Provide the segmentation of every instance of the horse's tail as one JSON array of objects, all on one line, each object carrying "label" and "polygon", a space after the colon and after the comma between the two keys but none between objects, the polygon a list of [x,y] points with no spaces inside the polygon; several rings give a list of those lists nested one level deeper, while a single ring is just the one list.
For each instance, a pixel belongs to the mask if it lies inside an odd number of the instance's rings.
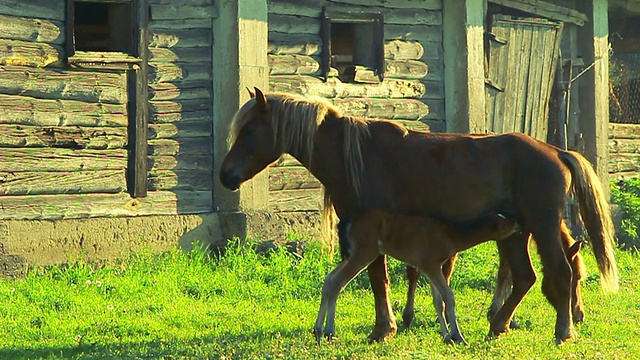
[{"label": "horse's tail", "polygon": [[596,259],[598,263],[601,275],[601,286],[605,291],[614,292],[618,290],[618,273],[614,255],[615,239],[615,231],[607,199],[601,182],[589,161],[579,153],[574,151],[562,151],[560,156],[562,160],[569,168],[573,178],[573,190],[579,202],[580,216],[589,236]]},{"label": "horse's tail", "polygon": [[336,237],[335,229],[336,215],[333,204],[333,201],[330,195],[327,191],[323,185],[323,207],[321,225],[322,237],[322,241],[327,245],[329,249],[329,253],[330,257],[333,257],[334,250],[334,246]]}]

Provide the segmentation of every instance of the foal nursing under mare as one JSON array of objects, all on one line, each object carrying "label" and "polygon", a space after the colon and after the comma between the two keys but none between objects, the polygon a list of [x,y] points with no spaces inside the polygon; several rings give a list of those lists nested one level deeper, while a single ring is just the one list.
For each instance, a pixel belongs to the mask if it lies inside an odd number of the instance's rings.
[{"label": "foal nursing under mare", "polygon": [[[511,273],[512,291],[490,321],[490,336],[505,332],[516,308],[535,281],[528,252],[528,241],[532,234],[543,266],[543,292],[556,311],[555,336],[558,343],[573,336],[571,283],[575,280],[572,268],[567,259],[568,242],[562,228],[564,208],[570,191],[574,192],[580,207],[580,214],[591,242],[601,275],[601,287],[614,292],[619,285],[614,253],[613,225],[602,185],[588,160],[576,152],[563,150],[519,133],[490,136],[415,132],[388,121],[371,121],[341,115],[340,111],[325,101],[280,93],[264,94],[256,87],[254,97],[240,108],[232,121],[229,141],[231,146],[221,165],[220,178],[222,185],[234,191],[285,153],[295,156],[325,187],[325,216],[332,214],[331,206],[340,219],[353,218],[367,209],[377,208],[396,213],[429,217],[455,222],[471,221],[489,213],[500,213],[516,220],[523,230],[497,243],[501,256]],[[385,256],[381,255],[367,267],[375,300],[376,324],[371,338],[380,339],[395,332],[397,327],[388,296],[388,282]]]},{"label": "foal nursing under mare", "polygon": [[429,278],[441,334],[445,340],[457,343],[466,343],[459,329],[456,317],[454,296],[442,271],[442,265],[456,253],[489,240],[501,240],[514,233],[517,229],[516,221],[499,214],[493,214],[467,224],[456,224],[418,216],[407,216],[376,209],[367,211],[352,219],[341,220],[339,226],[339,239],[342,253],[348,252],[345,260],[325,278],[320,309],[314,329],[317,343],[321,340],[323,323],[326,319],[325,337],[330,341],[335,331],[334,321],[338,294],[350,281],[381,254],[386,254],[418,268]]}]

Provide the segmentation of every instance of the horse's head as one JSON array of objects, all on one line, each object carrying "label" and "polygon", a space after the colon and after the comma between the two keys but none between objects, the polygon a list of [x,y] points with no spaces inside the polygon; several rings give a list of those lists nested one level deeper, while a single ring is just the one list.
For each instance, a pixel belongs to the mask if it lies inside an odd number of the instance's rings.
[{"label": "horse's head", "polygon": [[280,146],[276,143],[275,130],[270,119],[270,106],[267,101],[267,97],[256,87],[255,93],[251,92],[252,98],[240,108],[234,117],[231,128],[230,140],[231,146],[222,163],[220,170],[220,178],[222,185],[231,190],[237,190],[243,182],[249,180],[271,163],[278,159],[283,152]]}]

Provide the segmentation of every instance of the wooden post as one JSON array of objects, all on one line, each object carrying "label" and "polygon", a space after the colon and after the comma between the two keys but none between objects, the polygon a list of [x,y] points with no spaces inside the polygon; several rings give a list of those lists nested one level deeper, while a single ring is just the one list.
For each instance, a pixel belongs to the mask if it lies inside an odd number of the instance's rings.
[{"label": "wooden post", "polygon": [[445,73],[445,97],[447,132],[478,133],[484,133],[486,129],[485,122],[485,90],[484,57],[484,16],[486,12],[485,1],[481,0],[443,0],[443,38]]},{"label": "wooden post", "polygon": [[268,203],[268,171],[264,171],[243,185],[239,192],[232,192],[222,186],[219,179],[220,164],[227,151],[226,140],[231,119],[240,106],[250,99],[246,87],[252,88],[256,86],[268,92],[268,41],[267,0],[244,0],[242,1],[222,1],[218,3],[219,15],[213,22],[214,41],[213,54],[213,95],[214,177],[213,205],[215,211],[258,210],[266,210]]},{"label": "wooden post", "polygon": [[577,81],[580,91],[580,97],[579,102],[581,117],[579,128],[584,137],[585,150],[584,154],[592,163],[603,183],[605,190],[608,191],[608,170],[609,156],[608,152],[609,98],[609,92],[608,83],[609,79],[608,28],[608,0],[585,0],[579,2],[582,12],[586,14],[589,19],[578,31],[578,48],[584,61],[585,67],[592,66],[590,70],[584,73]]}]

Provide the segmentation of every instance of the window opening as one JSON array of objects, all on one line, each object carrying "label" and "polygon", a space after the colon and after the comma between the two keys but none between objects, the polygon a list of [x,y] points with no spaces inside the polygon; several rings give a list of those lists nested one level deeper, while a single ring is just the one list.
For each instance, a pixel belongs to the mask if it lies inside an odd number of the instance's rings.
[{"label": "window opening", "polygon": [[323,10],[323,75],[326,82],[332,67],[336,70],[341,81],[353,83],[362,83],[381,82],[384,72],[384,50],[383,19],[382,14],[376,13],[371,14],[359,13],[334,13]]},{"label": "window opening", "polygon": [[133,49],[132,39],[133,23],[131,2],[116,3],[112,2],[106,3],[95,2],[73,1],[72,34],[74,47],[72,52],[79,51],[115,52],[132,53]]}]

